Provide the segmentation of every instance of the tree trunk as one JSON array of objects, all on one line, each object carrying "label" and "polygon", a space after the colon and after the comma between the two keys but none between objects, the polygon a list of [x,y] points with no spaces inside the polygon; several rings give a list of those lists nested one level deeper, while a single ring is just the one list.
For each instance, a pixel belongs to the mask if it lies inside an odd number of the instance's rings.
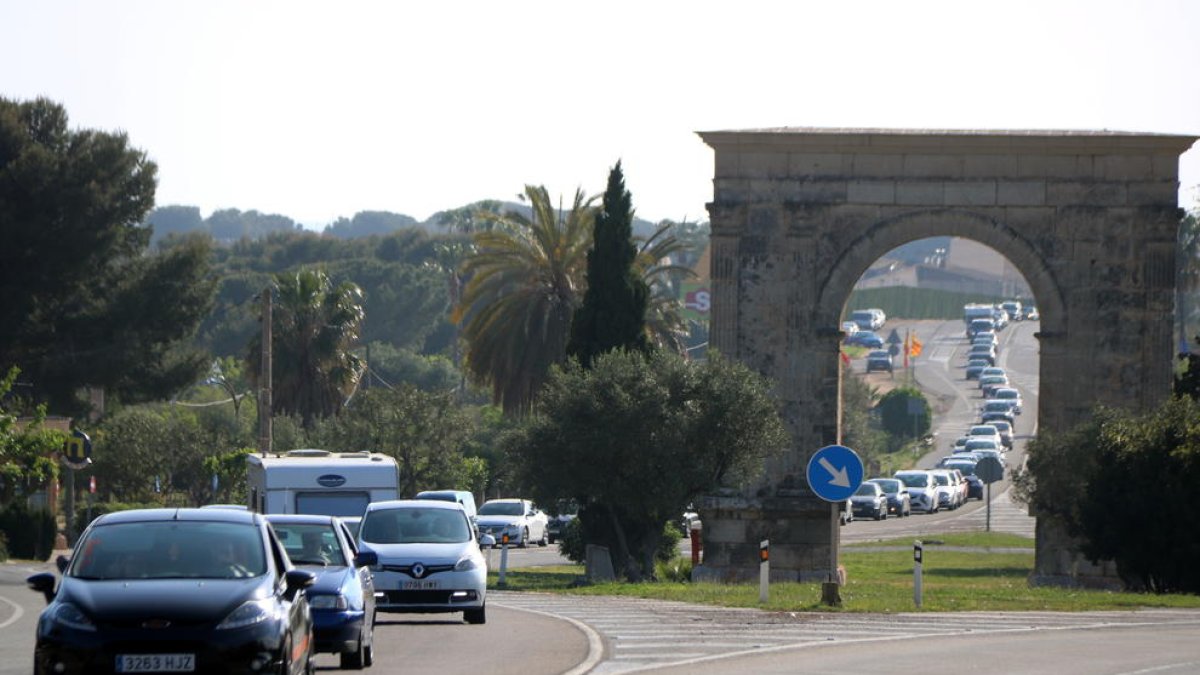
[{"label": "tree trunk", "polygon": [[641,580],[640,570],[632,558],[624,529],[615,512],[612,508],[606,507],[617,545],[617,555],[613,566],[618,565],[629,582],[637,582]]}]

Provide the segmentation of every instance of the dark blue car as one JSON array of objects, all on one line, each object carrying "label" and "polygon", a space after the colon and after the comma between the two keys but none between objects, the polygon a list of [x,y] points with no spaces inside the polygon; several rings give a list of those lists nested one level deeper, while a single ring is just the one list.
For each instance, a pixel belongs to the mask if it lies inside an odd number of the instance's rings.
[{"label": "dark blue car", "polygon": [[178,672],[231,674],[274,673],[300,675],[312,672],[312,618],[304,591],[314,580],[312,573],[294,568],[263,517],[249,512],[214,509],[148,509],[117,512],[98,517],[79,538],[71,559],[59,558],[60,584],[50,572],[28,577],[29,587],[44,594],[49,602],[38,621],[33,668],[35,675],[131,672]]},{"label": "dark blue car", "polygon": [[341,669],[360,669],[373,665],[373,632],[375,616],[374,586],[370,569],[357,561],[356,544],[346,525],[340,518],[317,515],[267,515],[269,521],[294,565],[315,575],[317,580],[306,592],[312,612],[316,653],[339,653]]},{"label": "dark blue car", "polygon": [[872,331],[860,331],[846,338],[845,343],[850,346],[858,346],[870,348],[879,349],[884,347],[884,340]]}]

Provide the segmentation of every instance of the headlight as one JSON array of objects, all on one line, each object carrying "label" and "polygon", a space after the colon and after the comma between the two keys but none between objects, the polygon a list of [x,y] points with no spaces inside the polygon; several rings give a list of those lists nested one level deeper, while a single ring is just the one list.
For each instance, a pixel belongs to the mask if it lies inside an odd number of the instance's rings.
[{"label": "headlight", "polygon": [[475,569],[479,566],[479,562],[474,556],[466,556],[458,561],[455,566],[455,571],[466,571]]},{"label": "headlight", "polygon": [[256,601],[247,601],[231,613],[218,625],[216,629],[228,629],[239,628],[256,624],[272,618],[274,606],[272,600],[265,599]]},{"label": "headlight", "polygon": [[60,603],[52,616],[53,621],[64,626],[79,630],[90,631],[96,631],[95,624],[77,607],[73,604],[69,603]]},{"label": "headlight", "polygon": [[334,595],[323,594],[309,597],[309,604],[312,609],[331,609],[344,610],[348,608],[348,604],[346,599],[342,594]]}]

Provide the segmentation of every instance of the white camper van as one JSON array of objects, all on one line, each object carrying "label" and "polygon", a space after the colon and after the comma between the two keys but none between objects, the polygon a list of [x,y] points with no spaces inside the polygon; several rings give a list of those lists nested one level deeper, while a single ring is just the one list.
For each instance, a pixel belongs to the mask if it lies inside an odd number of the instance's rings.
[{"label": "white camper van", "polygon": [[339,453],[314,449],[292,450],[280,455],[247,455],[247,489],[250,510],[265,514],[313,514],[339,516],[361,516],[370,502],[399,499],[398,467],[394,458],[378,453],[359,452]]}]

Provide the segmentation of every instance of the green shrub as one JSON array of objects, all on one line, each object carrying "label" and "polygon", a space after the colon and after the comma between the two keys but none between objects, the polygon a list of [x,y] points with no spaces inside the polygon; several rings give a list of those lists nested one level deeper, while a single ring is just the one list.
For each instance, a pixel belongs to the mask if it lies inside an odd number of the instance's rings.
[{"label": "green shrub", "polygon": [[[911,387],[902,387],[893,390],[884,395],[877,406],[880,412],[882,426],[887,433],[898,438],[921,438],[928,434],[931,426],[932,413],[931,408],[924,396],[919,390]],[[910,401],[913,407],[910,411]]]},{"label": "green shrub", "polygon": [[586,543],[584,539],[583,526],[579,518],[574,518],[566,524],[562,531],[558,546],[560,554],[573,562],[580,564],[584,563],[586,559]]},{"label": "green shrub", "polygon": [[680,556],[676,556],[674,559],[667,561],[659,561],[656,565],[656,576],[658,580],[663,582],[684,583],[690,582],[693,567],[691,561]]},{"label": "green shrub", "polygon": [[49,559],[53,551],[57,530],[56,518],[46,509],[31,510],[22,500],[16,500],[0,511],[0,531],[5,535],[7,543],[6,554],[19,559],[45,561]]},{"label": "green shrub", "polygon": [[2,532],[0,532],[0,562],[5,562],[9,560],[8,544],[6,535]]}]

